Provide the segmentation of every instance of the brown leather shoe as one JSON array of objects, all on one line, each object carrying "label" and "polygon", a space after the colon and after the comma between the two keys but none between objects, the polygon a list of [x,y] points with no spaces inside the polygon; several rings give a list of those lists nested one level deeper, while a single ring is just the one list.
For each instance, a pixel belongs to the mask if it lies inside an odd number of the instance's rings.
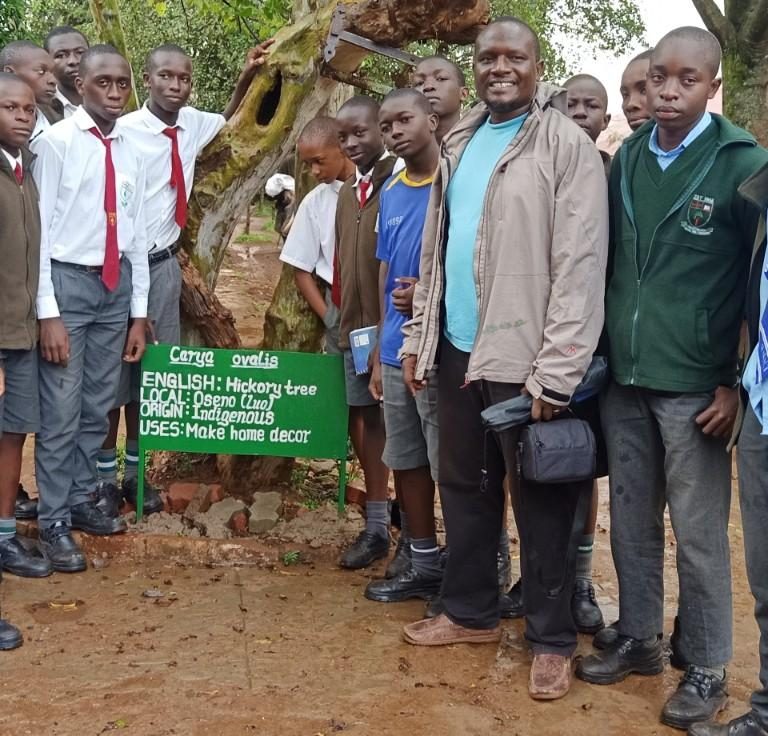
[{"label": "brown leather shoe", "polygon": [[529,686],[529,693],[532,698],[538,700],[553,700],[561,698],[567,694],[570,688],[571,680],[571,657],[552,654],[535,654],[533,660],[530,671]]},{"label": "brown leather shoe", "polygon": [[441,614],[436,617],[421,620],[405,626],[403,632],[405,641],[413,645],[426,646],[436,646],[463,643],[489,643],[498,642],[501,637],[501,629],[499,625],[491,629],[472,629],[463,627],[453,622],[445,614]]}]

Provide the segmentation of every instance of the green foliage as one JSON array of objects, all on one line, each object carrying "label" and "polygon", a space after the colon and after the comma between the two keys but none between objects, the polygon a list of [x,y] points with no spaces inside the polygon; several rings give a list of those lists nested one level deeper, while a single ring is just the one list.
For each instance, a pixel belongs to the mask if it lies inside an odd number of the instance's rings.
[{"label": "green foliage", "polygon": [[297,550],[293,550],[285,552],[282,556],[282,561],[285,566],[291,566],[299,564],[301,561],[301,552]]},{"label": "green foliage", "polygon": [[25,6],[24,0],[0,0],[0,49],[7,43],[18,38],[20,34],[20,30],[23,26]]}]

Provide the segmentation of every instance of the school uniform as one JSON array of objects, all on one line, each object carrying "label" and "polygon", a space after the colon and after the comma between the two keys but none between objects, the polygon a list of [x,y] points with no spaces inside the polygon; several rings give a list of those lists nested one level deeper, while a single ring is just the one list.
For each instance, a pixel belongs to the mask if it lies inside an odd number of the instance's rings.
[{"label": "school uniform", "polygon": [[36,117],[35,126],[32,134],[30,138],[30,144],[46,130],[51,127],[51,123],[43,112],[42,112],[38,106],[36,113]]},{"label": "school uniform", "polygon": [[332,287],[334,275],[335,233],[335,223],[339,192],[343,183],[337,180],[328,184],[319,184],[304,197],[295,213],[291,227],[280,255],[280,260],[302,271],[315,274],[325,284],[325,299],[327,309],[323,319],[326,330],[325,339],[325,351],[329,354],[342,354],[339,345],[339,319],[340,313],[332,298]]},{"label": "school uniform", "polygon": [[29,168],[32,158],[30,151],[22,150],[17,158],[0,146],[0,261],[4,265],[0,271],[0,364],[5,374],[5,392],[0,397],[0,433],[28,434],[38,432],[40,419],[37,360],[37,320],[35,310],[35,300],[38,284],[40,249],[40,227],[37,189]]},{"label": "school uniform", "polygon": [[386,442],[381,461],[392,470],[409,470],[428,466],[436,482],[438,472],[437,372],[431,374],[426,386],[413,397],[403,382],[401,364],[398,357],[403,343],[402,328],[408,318],[396,310],[392,302],[392,292],[401,286],[394,279],[406,277],[419,277],[422,235],[430,194],[432,179],[416,182],[409,179],[405,170],[401,170],[386,183],[381,194],[376,258],[388,266],[385,288],[385,307],[379,340]]},{"label": "school uniform", "polygon": [[370,406],[378,404],[368,389],[369,379],[368,375],[356,375],[350,347],[350,331],[378,324],[380,308],[378,294],[378,281],[379,263],[376,257],[377,237],[376,228],[379,210],[379,198],[383,185],[393,172],[395,159],[385,154],[366,175],[357,170],[355,177],[347,180],[340,190],[336,218],[336,263],[338,270],[334,276],[333,297],[340,310],[340,329],[339,345],[344,355],[346,395],[348,406]]},{"label": "school uniform", "polygon": [[[144,207],[147,234],[150,281],[148,304],[148,318],[152,323],[158,343],[178,344],[180,340],[180,304],[182,280],[181,269],[175,256],[179,248],[179,236],[186,223],[187,205],[193,184],[196,159],[205,146],[220,132],[227,120],[221,115],[186,107],[180,109],[176,125],[167,126],[145,106],[117,121],[121,133],[144,163],[146,182]],[[124,364],[116,406],[139,400],[140,370],[138,365]]]},{"label": "school uniform", "polygon": [[663,568],[665,553],[664,508],[668,507],[677,542],[678,604],[679,629],[674,636],[675,655],[683,662],[714,670],[725,665],[732,657],[732,605],[728,531],[731,491],[731,459],[724,440],[703,434],[694,419],[711,404],[717,386],[733,387],[737,378],[737,352],[749,261],[760,211],[736,192],[739,186],[768,160],[768,152],[756,145],[754,137],[719,116],[706,113],[679,147],[670,152],[659,148],[656,125],[650,121],[624,142],[611,170],[612,260],[606,299],[606,324],[612,380],[602,399],[601,414],[607,443],[610,477],[612,550],[620,588],[620,635],[647,641],[663,630],[664,599]]},{"label": "school uniform", "polygon": [[91,500],[97,484],[95,472],[97,453],[108,431],[107,413],[114,405],[129,317],[146,318],[149,280],[144,212],[145,192],[144,163],[118,126],[104,138],[83,107],[44,133],[32,145],[37,158],[32,169],[40,192],[42,235],[37,313],[41,320],[60,316],[69,335],[70,357],[66,367],[40,360],[40,393],[42,422],[35,449],[36,476],[40,495],[39,518],[42,529],[60,522],[70,525],[70,508]]},{"label": "school uniform", "polygon": [[73,103],[62,93],[58,87],[57,87],[55,95],[55,100],[60,108],[64,119],[70,118],[77,110],[79,106]]}]

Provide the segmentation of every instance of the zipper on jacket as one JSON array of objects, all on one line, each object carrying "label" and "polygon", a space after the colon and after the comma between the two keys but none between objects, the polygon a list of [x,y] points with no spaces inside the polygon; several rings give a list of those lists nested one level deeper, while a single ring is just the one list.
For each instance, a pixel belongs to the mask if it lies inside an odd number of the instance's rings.
[{"label": "zipper on jacket", "polygon": [[357,294],[357,298],[359,306],[360,320],[360,326],[365,328],[364,321],[364,314],[362,302],[362,293],[359,269],[359,252],[360,228],[362,213],[362,208],[358,207],[356,222],[355,254],[354,258],[355,278],[355,283]]},{"label": "zipper on jacket", "polygon": [[679,209],[706,177],[712,168],[722,145],[718,142],[709,158],[696,178],[692,180],[681,196],[674,202],[671,208],[657,224],[653,232],[645,260],[642,266],[638,263],[638,234],[634,215],[634,211],[629,194],[629,185],[627,181],[627,164],[628,153],[626,148],[621,148],[620,161],[622,166],[621,175],[621,190],[623,205],[634,231],[633,246],[633,260],[636,271],[636,302],[632,321],[630,337],[630,354],[632,365],[630,384],[635,384],[637,365],[636,342],[637,324],[639,320],[640,292],[643,278],[650,261],[657,234],[662,225]]},{"label": "zipper on jacket", "polygon": [[[27,251],[25,254],[25,288],[27,299],[26,311],[28,316],[34,305],[34,300],[33,296],[29,290],[29,261],[28,242],[27,245]],[[25,233],[25,241],[27,241],[27,207],[24,195],[23,183],[19,185],[23,224],[23,228]],[[29,340],[31,350],[35,345],[35,340],[30,330],[28,320],[25,325]]]}]

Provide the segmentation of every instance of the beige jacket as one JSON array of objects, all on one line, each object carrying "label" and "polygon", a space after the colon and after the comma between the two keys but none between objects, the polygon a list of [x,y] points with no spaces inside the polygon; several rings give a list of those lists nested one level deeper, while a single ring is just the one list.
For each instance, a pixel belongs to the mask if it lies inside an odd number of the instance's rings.
[{"label": "beige jacket", "polygon": [[[476,244],[474,265],[479,305],[479,328],[469,362],[467,379],[524,384],[532,396],[566,406],[588,366],[603,327],[603,307],[608,238],[608,196],[603,162],[597,148],[583,131],[555,107],[564,108],[565,90],[542,83],[523,127],[501,157],[489,183]],[[405,339],[401,355],[418,355],[416,377],[422,379],[437,362],[445,282],[444,263],[448,214],[445,207],[445,190],[468,142],[489,114],[482,104],[470,112],[443,140],[439,169],[434,180],[423,237],[420,278],[414,295],[413,317],[404,327]]]}]

